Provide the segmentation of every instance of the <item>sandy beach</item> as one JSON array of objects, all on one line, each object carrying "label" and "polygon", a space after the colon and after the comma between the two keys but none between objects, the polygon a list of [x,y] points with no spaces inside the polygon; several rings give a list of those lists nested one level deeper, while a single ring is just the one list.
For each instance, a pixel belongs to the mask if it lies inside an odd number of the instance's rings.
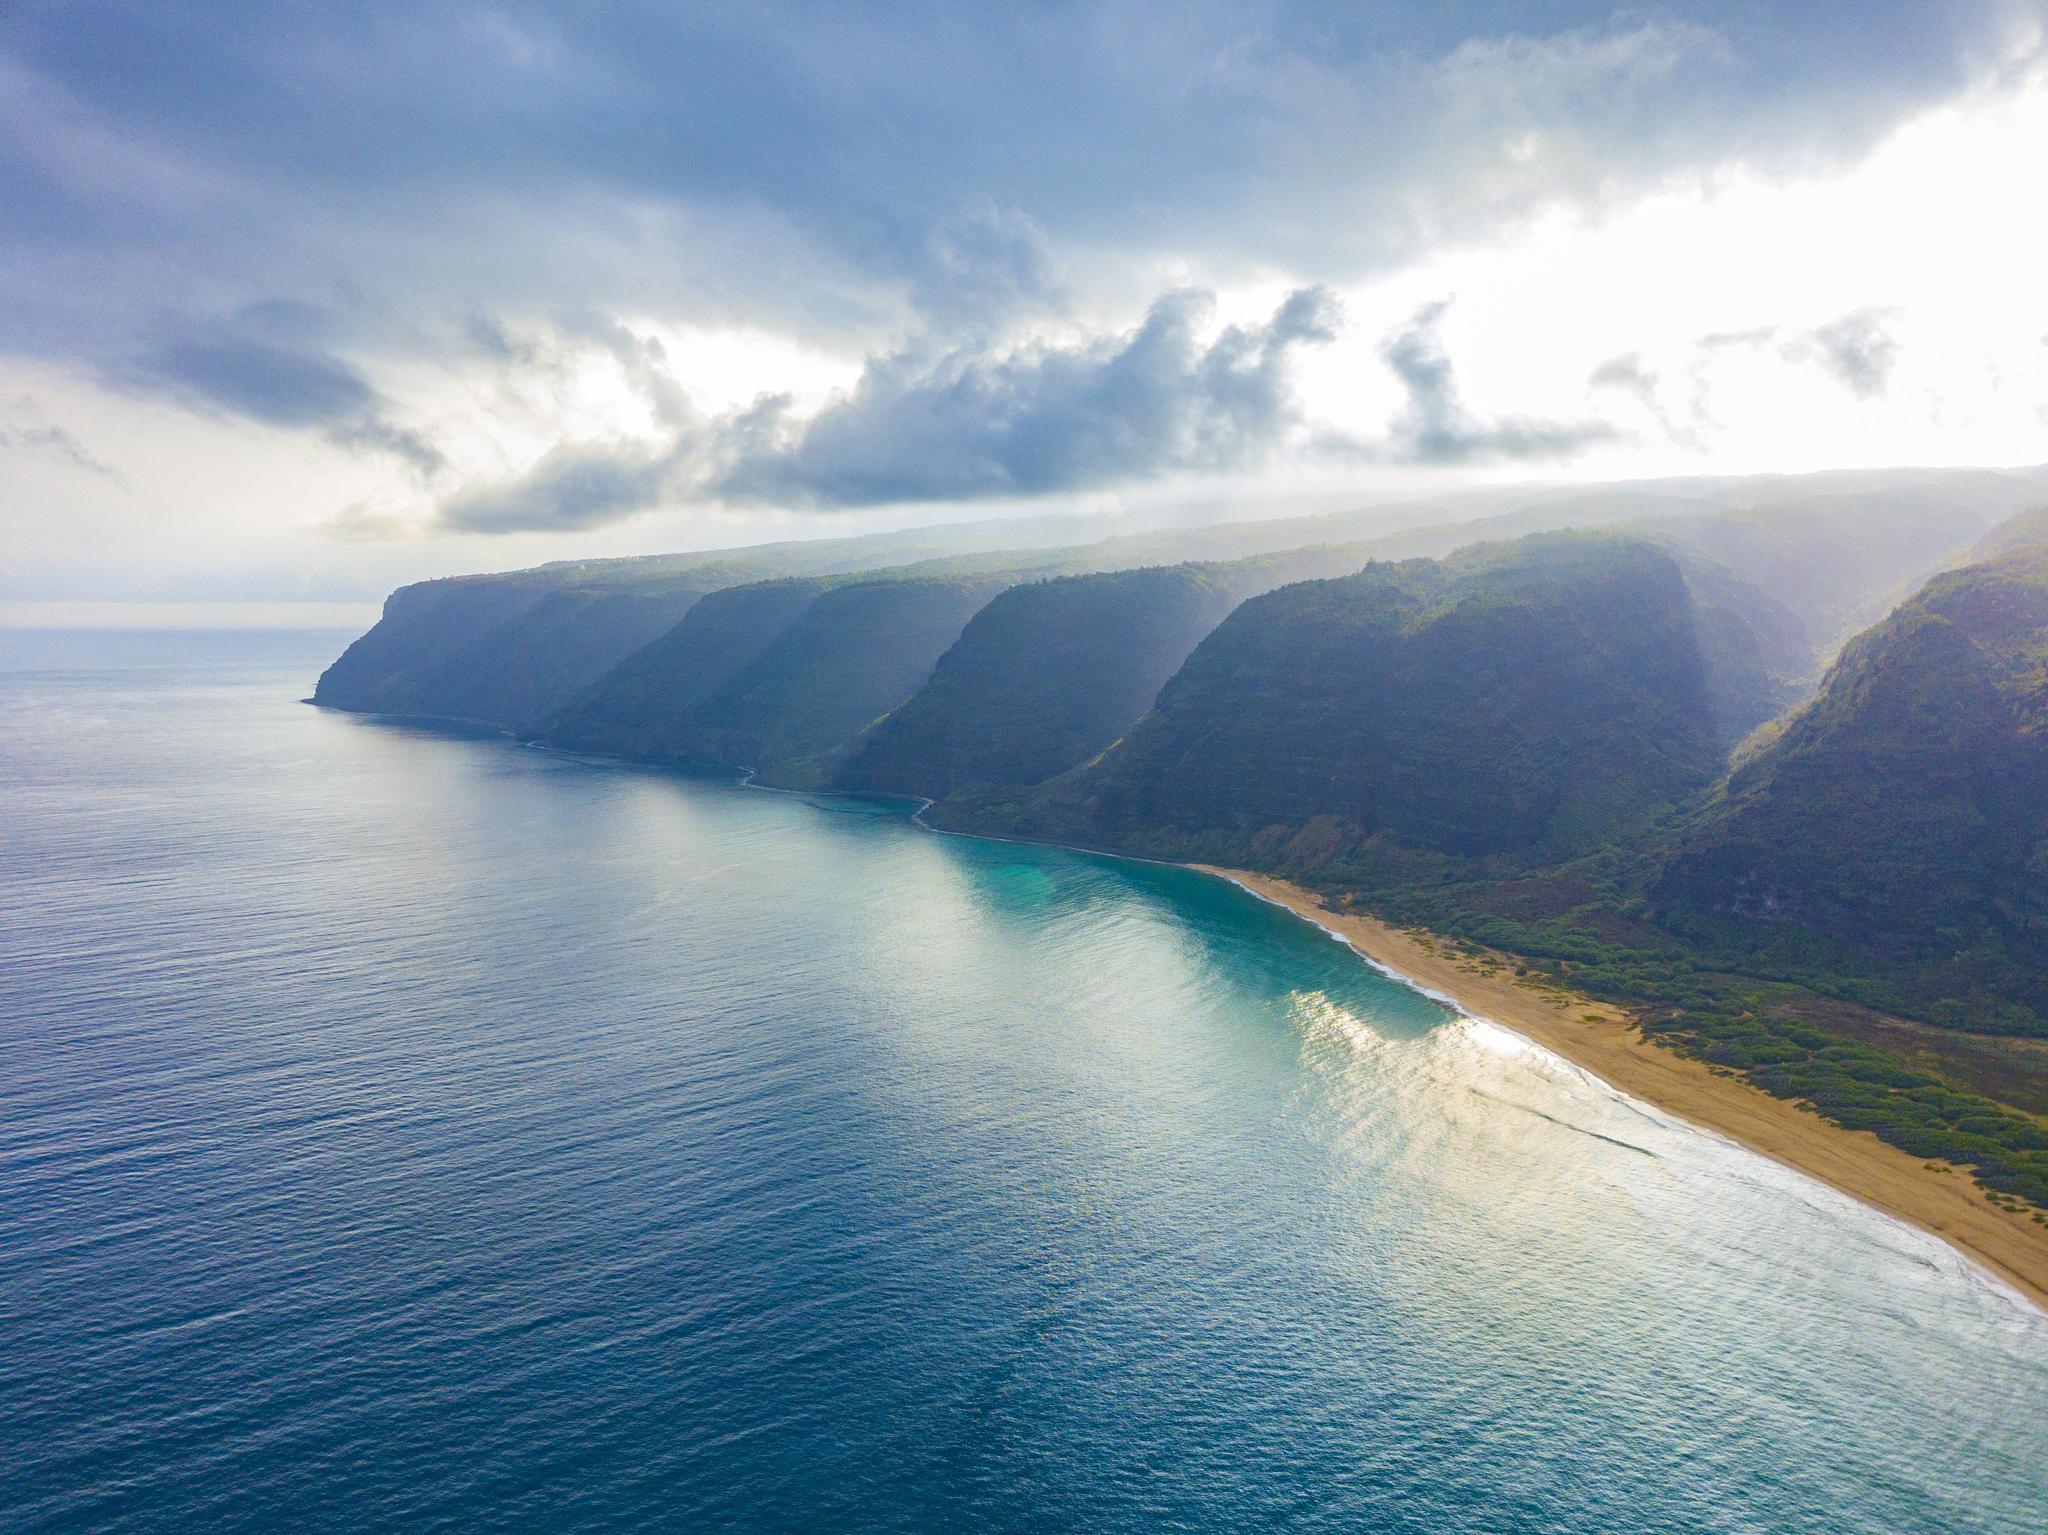
[{"label": "sandy beach", "polygon": [[1266,875],[1200,866],[1335,932],[1365,956],[1412,982],[1448,998],[1461,1010],[1512,1029],[1595,1074],[1613,1086],[1813,1177],[1941,1238],[2048,1310],[2048,1227],[1993,1205],[1965,1169],[1926,1163],[1863,1132],[1845,1130],[1787,1101],[1646,1040],[1625,1011],[1559,990],[1549,978],[1517,978],[1513,965],[1490,956],[1473,957],[1425,934],[1396,928],[1370,917],[1329,911],[1308,889]]}]

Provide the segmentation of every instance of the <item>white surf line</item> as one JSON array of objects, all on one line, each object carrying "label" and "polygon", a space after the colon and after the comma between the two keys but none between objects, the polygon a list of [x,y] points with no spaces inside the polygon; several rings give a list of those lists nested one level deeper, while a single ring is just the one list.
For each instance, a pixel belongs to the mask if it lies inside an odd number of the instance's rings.
[{"label": "white surf line", "polygon": [[1319,930],[1340,943],[1377,973],[1435,1002],[1466,1022],[1507,1036],[1565,1074],[1598,1089],[1637,1112],[1666,1127],[1693,1133],[1734,1151],[1772,1164],[1910,1234],[1920,1243],[1933,1243],[1941,1252],[1957,1262],[1964,1276],[2018,1307],[2034,1319],[2048,1318],[2048,1306],[2042,1305],[1975,1256],[1916,1223],[1839,1187],[1784,1159],[1634,1095],[1536,1039],[1494,1019],[1473,1012],[1457,999],[1366,952],[1348,935],[1251,886],[1229,873],[1181,865],[1226,881],[1248,895]]}]

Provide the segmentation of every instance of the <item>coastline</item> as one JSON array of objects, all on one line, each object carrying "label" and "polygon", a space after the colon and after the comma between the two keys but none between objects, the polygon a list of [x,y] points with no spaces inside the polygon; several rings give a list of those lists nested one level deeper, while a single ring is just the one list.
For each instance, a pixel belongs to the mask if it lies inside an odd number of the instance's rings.
[{"label": "coastline", "polygon": [[1927,1163],[1864,1132],[1847,1130],[1798,1105],[1644,1038],[1625,1010],[1516,976],[1511,964],[1486,965],[1421,932],[1399,929],[1369,916],[1330,911],[1309,889],[1269,876],[1197,863],[1187,866],[1220,878],[1333,934],[1375,967],[1471,1016],[1508,1028],[1627,1094],[1809,1176],[1881,1212],[1939,1238],[2044,1312],[2048,1312],[2048,1228],[1994,1206],[1965,1169]]},{"label": "coastline", "polygon": [[[1384,974],[1465,1014],[1507,1028],[1624,1093],[1803,1174],[1941,1240],[2035,1309],[2048,1314],[2048,1227],[1995,1207],[1965,1168],[1928,1163],[1861,1131],[1847,1130],[1806,1109],[1644,1038],[1622,1008],[1515,978],[1511,964],[1497,964],[1489,974],[1434,936],[1354,913],[1332,912],[1307,888],[1271,875],[1092,847],[936,827],[924,818],[933,801],[920,795],[854,795],[917,804],[910,820],[929,834],[1037,846],[1188,869],[1219,878],[1330,933]],[[586,760],[668,769],[679,764],[566,750],[498,731],[521,746]],[[753,768],[736,769],[740,787],[799,796],[840,791],[791,789],[757,782]],[[434,727],[469,722],[370,714],[361,717]]]}]

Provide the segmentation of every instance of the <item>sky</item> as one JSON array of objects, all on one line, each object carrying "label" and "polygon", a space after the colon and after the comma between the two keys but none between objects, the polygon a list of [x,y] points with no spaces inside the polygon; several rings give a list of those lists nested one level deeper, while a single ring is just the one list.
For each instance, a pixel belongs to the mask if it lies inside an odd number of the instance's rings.
[{"label": "sky", "polygon": [[1288,512],[1487,483],[2048,460],[2048,198],[2048,0],[1663,4],[1060,3],[504,3],[18,0],[0,6],[0,622],[120,612],[351,621],[397,583],[438,574],[1052,510],[1095,518]]}]

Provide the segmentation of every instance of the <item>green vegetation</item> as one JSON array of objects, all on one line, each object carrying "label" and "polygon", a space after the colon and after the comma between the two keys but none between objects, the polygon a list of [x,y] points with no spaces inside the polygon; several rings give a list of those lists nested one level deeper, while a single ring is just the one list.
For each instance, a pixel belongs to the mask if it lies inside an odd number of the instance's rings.
[{"label": "green vegetation", "polygon": [[845,788],[967,800],[1013,794],[1075,767],[1109,746],[1150,707],[1160,688],[1197,644],[1245,597],[1297,580],[1355,568],[1366,559],[1359,545],[1345,545],[1263,555],[1229,563],[1154,567],[1028,582],[1005,591],[974,617],[922,690],[873,729],[838,781]]},{"label": "green vegetation", "polygon": [[[770,784],[924,793],[941,825],[1271,870],[1472,949],[1495,950],[1639,1016],[1648,1035],[1923,1157],[1969,1166],[1998,1197],[2048,1207],[2048,762],[2048,526],[2027,477],[1971,472],[1829,477],[1826,487],[1702,481],[1559,496],[1495,491],[1451,502],[1028,547],[1071,526],[1052,520],[629,561],[602,561],[410,586],[321,680],[316,699],[341,707],[491,721],[582,749],[752,767]],[[1842,636],[1926,586],[1839,652]],[[1978,564],[1925,581],[1972,547]]]},{"label": "green vegetation", "polygon": [[1096,754],[1143,712],[1192,647],[1236,604],[1236,594],[1200,566],[1175,566],[1054,579],[1011,587],[976,615],[919,692],[875,728],[838,781],[847,788],[921,795],[932,799],[1034,785]]},{"label": "green vegetation", "polygon": [[[1266,869],[1315,885],[1360,908],[1514,956],[1641,1017],[1648,1035],[1920,1156],[1970,1167],[1990,1190],[2048,1208],[2048,1119],[1999,1100],[1998,1035],[2048,1035],[2039,1013],[2048,814],[2048,551],[2039,548],[1937,579],[1899,613],[1849,647],[1814,705],[1756,744],[1729,783],[1710,787],[1716,729],[1702,636],[1748,603],[1720,570],[1721,617],[1699,611],[1700,578],[1615,537],[1556,537],[1480,549],[1441,564],[1373,565],[1352,578],[1292,586],[1243,606],[1203,644],[1125,741],[1039,795],[980,810],[990,828]],[[1883,1013],[1930,1023],[1911,1063],[1881,1044]]]},{"label": "green vegetation", "polygon": [[837,585],[816,596],[789,627],[700,702],[681,711],[675,736],[681,757],[753,768],[764,782],[791,787],[819,787],[828,784],[865,729],[916,692],[975,612],[1009,583],[1006,577],[974,579],[876,579]]},{"label": "green vegetation", "polygon": [[524,572],[423,582],[401,589],[388,598],[382,619],[321,675],[314,702],[346,710],[474,720],[523,731],[565,706],[613,668],[671,628],[708,592],[797,570],[828,569],[847,557],[844,540],[813,546],[769,546],[763,550],[548,566]]},{"label": "green vegetation", "polygon": [[570,749],[654,760],[686,757],[692,711],[702,706],[791,627],[831,585],[853,578],[809,577],[746,584],[711,593],[697,601],[674,627],[611,669],[541,726],[541,737],[550,744]]},{"label": "green vegetation", "polygon": [[[1668,922],[1706,952],[1756,955],[1752,963],[1783,973],[1835,972],[1835,989],[1936,1022],[1986,1032],[2048,1034],[2048,682],[2048,547],[2037,546],[1937,578],[1914,599],[1849,646],[1816,699],[1743,762],[1720,792],[1676,832],[1651,894]],[[1816,953],[1815,934],[1858,960],[1846,967],[1839,953]]]},{"label": "green vegetation", "polygon": [[[1631,1009],[1650,1038],[1745,1076],[1769,1092],[1805,1103],[1847,1128],[1867,1130],[1914,1155],[1969,1167],[1989,1189],[2048,1209],[2048,1116],[2015,1107],[1964,1081],[1999,1081],[1998,1069],[1959,1071],[1937,1047],[1911,1065],[1896,1052],[1858,1037],[1859,1008],[1818,1004],[1814,985],[1836,996],[1863,989],[1882,999],[1886,984],[1855,953],[1837,945],[1814,945],[1797,977],[1774,969],[1738,947],[1704,948],[1655,919],[1643,899],[1640,873],[1629,856],[1609,851],[1557,867],[1503,858],[1478,864],[1381,845],[1361,848],[1340,866],[1288,870],[1362,910],[1509,954],[1580,992]],[[1964,1035],[1957,1043],[1979,1057],[1994,1052],[1997,1042]]]},{"label": "green vegetation", "polygon": [[1709,779],[1719,756],[1692,608],[1677,563],[1650,545],[1603,535],[1546,535],[1470,551],[1445,562],[1376,563],[1349,577],[1290,585],[1244,604],[1196,650],[1148,715],[1110,752],[1031,801],[990,811],[1007,829],[1220,860],[1331,861],[1375,834],[1459,854],[1585,846]]}]

